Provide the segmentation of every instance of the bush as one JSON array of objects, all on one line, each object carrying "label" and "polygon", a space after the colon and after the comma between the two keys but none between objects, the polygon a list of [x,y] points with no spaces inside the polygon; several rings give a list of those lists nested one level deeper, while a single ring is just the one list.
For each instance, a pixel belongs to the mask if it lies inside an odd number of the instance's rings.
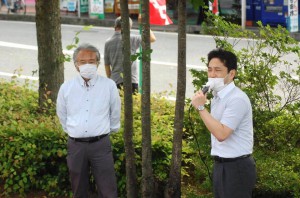
[{"label": "bush", "polygon": [[[264,27],[259,21],[259,35],[246,30],[242,30],[240,26],[225,21],[220,17],[208,14],[208,21],[204,26],[209,34],[213,35],[217,46],[233,52],[238,56],[239,64],[237,79],[235,81],[236,85],[244,90],[250,98],[253,109],[254,135],[254,156],[257,163],[258,179],[255,191],[255,197],[300,197],[300,180],[299,163],[294,160],[299,160],[300,146],[300,116],[299,112],[300,100],[300,84],[299,80],[300,72],[300,50],[299,43],[289,36],[289,32],[280,26],[276,28]],[[207,75],[205,71],[191,70],[194,79],[193,84],[197,90],[207,82]],[[242,38],[247,38],[248,46],[241,49],[237,47]],[[205,58],[201,58],[203,62],[207,62]],[[198,123],[201,127],[202,123]]]},{"label": "bush", "polygon": [[[9,196],[14,193],[24,195],[31,191],[44,191],[47,195],[55,197],[62,196],[70,197],[71,193],[67,165],[65,158],[67,153],[66,148],[67,135],[62,130],[58,119],[54,113],[54,107],[50,100],[48,105],[49,109],[40,113],[38,106],[38,97],[37,93],[26,86],[19,86],[15,83],[1,82],[0,85],[1,116],[0,123],[0,161],[2,162],[0,168],[0,184],[4,185],[4,189],[3,196]],[[174,103],[162,98],[159,95],[151,98],[152,108],[152,142],[153,170],[156,183],[158,187],[157,192],[162,193],[168,176],[172,150],[172,140],[174,116]],[[118,183],[118,188],[121,198],[126,196],[125,156],[123,136],[123,125],[118,133],[111,135]],[[141,143],[142,139],[141,134],[141,114],[140,107],[141,99],[139,95],[134,97],[134,117],[134,140],[138,180],[141,181]],[[194,163],[191,159],[195,153],[184,140],[182,173],[184,177],[189,177],[190,170]],[[122,125],[124,119],[122,113]],[[93,184],[93,177],[90,182]]]},{"label": "bush", "polygon": [[[209,19],[208,30],[214,37],[218,46],[233,51],[238,55],[240,67],[236,84],[247,93],[253,105],[255,143],[254,150],[254,157],[257,163],[258,179],[254,195],[256,197],[300,197],[300,125],[299,102],[300,89],[299,46],[297,42],[291,38],[286,30],[280,27],[273,29],[259,25],[260,34],[256,35],[251,32],[241,30],[239,26],[225,22],[219,17]],[[44,191],[50,196],[71,196],[66,163],[66,135],[62,130],[51,101],[46,101],[47,111],[40,111],[38,107],[38,99],[37,92],[31,90],[25,81],[25,86],[19,86],[14,82],[0,82],[0,89],[0,158],[0,184],[4,186],[4,191],[0,196],[8,196],[13,193],[24,195],[31,190]],[[201,121],[196,111],[188,111],[189,107],[187,104],[184,125],[183,144],[182,177],[184,182],[183,197],[211,197],[211,182],[207,171],[212,169],[212,161],[210,157],[210,135],[206,128]],[[152,149],[154,177],[160,192],[162,192],[168,175],[171,156],[174,115],[174,104],[159,96],[151,98],[152,108],[151,112],[152,124]],[[126,196],[125,156],[122,125],[120,132],[111,136],[115,160],[115,164],[118,180],[118,187],[121,198]],[[141,126],[140,95],[134,97],[134,140],[138,180],[141,181]],[[191,74],[195,77],[194,84],[197,90],[207,81],[206,72],[193,70]],[[247,49],[234,49],[241,37],[252,38]],[[295,60],[282,61],[282,57],[292,54],[297,55]],[[279,69],[277,73],[273,73],[274,68]],[[292,78],[296,75],[298,79]]]}]

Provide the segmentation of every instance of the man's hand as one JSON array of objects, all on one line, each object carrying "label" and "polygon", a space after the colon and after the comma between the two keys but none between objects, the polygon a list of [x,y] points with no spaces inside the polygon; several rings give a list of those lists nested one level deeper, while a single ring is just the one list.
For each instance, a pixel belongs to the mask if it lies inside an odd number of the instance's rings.
[{"label": "man's hand", "polygon": [[198,90],[192,98],[191,104],[197,109],[200,105],[205,105],[207,99],[206,98],[206,94],[202,94],[204,93],[200,90],[199,91]]}]

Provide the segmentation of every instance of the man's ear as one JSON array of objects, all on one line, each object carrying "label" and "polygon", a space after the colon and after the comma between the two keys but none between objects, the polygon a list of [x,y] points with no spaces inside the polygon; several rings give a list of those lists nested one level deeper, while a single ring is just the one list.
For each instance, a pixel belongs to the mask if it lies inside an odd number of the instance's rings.
[{"label": "man's ear", "polygon": [[233,69],[229,72],[229,73],[230,76],[233,80],[236,75],[236,71],[237,70]]}]

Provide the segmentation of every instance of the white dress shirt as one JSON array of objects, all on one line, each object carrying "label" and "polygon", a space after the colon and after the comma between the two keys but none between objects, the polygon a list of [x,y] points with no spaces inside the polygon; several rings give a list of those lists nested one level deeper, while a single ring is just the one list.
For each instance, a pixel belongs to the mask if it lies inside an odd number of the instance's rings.
[{"label": "white dress shirt", "polygon": [[252,111],[252,107],[249,99],[247,95],[241,90],[232,82],[223,89],[216,94],[212,101],[211,106],[211,114],[214,118],[218,120],[224,125],[228,127],[233,130],[232,134],[224,141],[220,142],[211,134],[211,143],[212,147],[211,151],[211,155],[226,158],[231,158],[238,157],[244,155],[253,153],[253,128]]},{"label": "white dress shirt", "polygon": [[117,132],[120,127],[121,104],[119,94],[115,82],[110,79],[98,75],[94,78],[88,81],[88,87],[85,83],[84,79],[79,75],[77,77],[62,84],[58,94],[56,108],[59,119],[65,132],[70,136],[75,138],[92,137],[110,133],[111,132]]}]

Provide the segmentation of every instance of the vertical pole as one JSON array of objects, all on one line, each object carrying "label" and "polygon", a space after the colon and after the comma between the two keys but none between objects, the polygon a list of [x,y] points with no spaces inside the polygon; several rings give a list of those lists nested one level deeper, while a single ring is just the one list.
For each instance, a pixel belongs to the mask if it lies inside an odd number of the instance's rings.
[{"label": "vertical pole", "polygon": [[78,18],[82,17],[81,16],[80,5],[80,1],[82,0],[78,0]]},{"label": "vertical pole", "polygon": [[[139,89],[139,93],[142,94],[142,76],[143,78],[142,73],[143,68],[142,65],[142,61],[140,58],[139,63],[139,87],[138,85]],[[139,24],[139,32],[141,36],[142,34],[142,24]],[[139,3],[139,11],[141,15],[142,9],[141,4],[141,0]],[[142,48],[140,45],[140,51],[142,54]]]},{"label": "vertical pole", "polygon": [[241,0],[241,23],[242,29],[245,29],[246,17],[246,0]]}]

